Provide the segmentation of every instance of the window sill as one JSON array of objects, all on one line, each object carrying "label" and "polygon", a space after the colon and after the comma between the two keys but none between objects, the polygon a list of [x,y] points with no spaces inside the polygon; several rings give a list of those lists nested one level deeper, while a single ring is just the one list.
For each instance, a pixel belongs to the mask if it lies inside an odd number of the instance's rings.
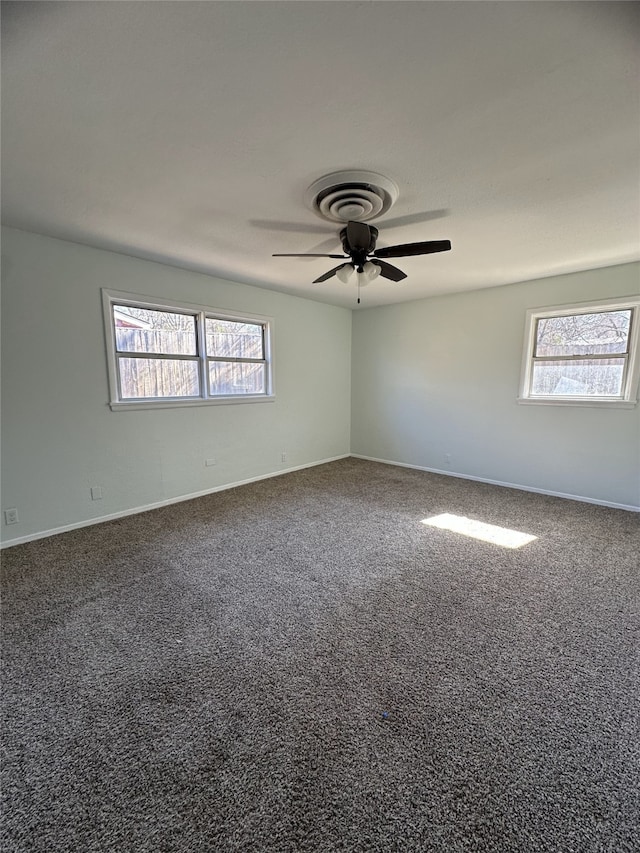
[{"label": "window sill", "polygon": [[518,404],[529,405],[558,406],[591,407],[598,408],[634,409],[637,401],[614,400],[579,398],[525,398],[519,397],[517,400]]},{"label": "window sill", "polygon": [[109,405],[112,411],[152,409],[169,409],[191,407],[254,403],[263,403],[276,401],[275,395],[247,395],[245,396],[232,396],[206,399],[162,400],[118,401],[112,401]]}]

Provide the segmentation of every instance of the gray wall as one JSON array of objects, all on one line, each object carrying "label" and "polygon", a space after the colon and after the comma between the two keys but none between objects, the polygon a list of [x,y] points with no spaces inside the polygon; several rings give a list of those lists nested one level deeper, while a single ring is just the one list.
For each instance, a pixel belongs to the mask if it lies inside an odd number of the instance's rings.
[{"label": "gray wall", "polygon": [[517,404],[526,309],[638,294],[640,278],[640,264],[628,264],[530,282],[356,312],[353,318],[352,357],[352,453],[416,466],[627,506],[640,506],[640,407],[625,409],[567,406],[523,405]]},{"label": "gray wall", "polygon": [[[2,422],[2,509],[17,507],[20,523],[1,527],[4,541],[33,537],[37,534],[343,455],[349,453],[351,311],[12,229],[3,229]],[[109,396],[101,296],[101,287],[274,318],[275,402],[112,412],[108,405]],[[91,501],[90,487],[103,486],[103,500]],[[205,458],[217,458],[215,467],[204,467]],[[287,451],[287,463],[281,463],[281,452]]]},{"label": "gray wall", "polygon": [[[0,525],[5,544],[251,479],[352,453],[400,463],[625,506],[640,506],[640,409],[517,405],[526,309],[638,294],[640,265],[632,264],[376,309],[351,311],[11,229],[3,229],[2,410],[2,509],[17,507],[21,521],[17,525]],[[265,403],[117,412],[110,411],[100,291],[102,287],[274,318],[276,401]],[[90,488],[102,485],[104,500],[92,502]],[[215,467],[204,467],[205,458],[216,457]]]}]

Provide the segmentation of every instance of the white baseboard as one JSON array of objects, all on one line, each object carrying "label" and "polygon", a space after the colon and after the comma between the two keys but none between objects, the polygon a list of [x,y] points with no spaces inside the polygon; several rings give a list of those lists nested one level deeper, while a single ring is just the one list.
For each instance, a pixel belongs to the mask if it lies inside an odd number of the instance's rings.
[{"label": "white baseboard", "polygon": [[120,511],[106,515],[68,524],[55,528],[0,542],[0,549],[37,540],[73,530],[106,522],[156,509],[177,503],[190,500],[255,482],[279,476],[296,471],[325,464],[349,457],[349,453],[280,470],[234,482],[216,486],[211,488]]},{"label": "white baseboard", "polygon": [[89,526],[137,514],[255,482],[350,457],[447,476],[534,493],[634,512],[640,512],[640,506],[629,505],[599,500],[592,498],[490,479],[423,466],[416,465],[354,453],[349,453],[264,474],[238,481],[140,506],[34,533],[0,542],[0,549],[6,548]]},{"label": "white baseboard", "polygon": [[523,491],[551,496],[581,502],[634,512],[640,512],[640,506],[629,505],[594,499],[588,497],[564,493],[485,478],[433,468],[405,463],[358,454],[352,453],[352,457],[394,466],[407,468],[489,484]]}]

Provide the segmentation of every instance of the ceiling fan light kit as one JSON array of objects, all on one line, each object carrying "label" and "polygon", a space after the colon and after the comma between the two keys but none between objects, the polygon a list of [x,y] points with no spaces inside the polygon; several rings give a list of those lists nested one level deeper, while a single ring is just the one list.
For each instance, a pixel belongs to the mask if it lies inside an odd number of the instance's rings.
[{"label": "ceiling fan light kit", "polygon": [[368,261],[368,262],[364,264],[363,272],[367,278],[367,282],[373,280],[378,277],[381,273],[381,269],[380,265],[372,261]]},{"label": "ceiling fan light kit", "polygon": [[[368,260],[364,265],[362,269],[357,271],[357,280],[358,286],[364,286],[379,276],[381,272],[381,267],[376,263]],[[345,263],[336,270],[336,277],[343,283],[347,283],[351,281],[356,270],[355,266],[351,263]]]},{"label": "ceiling fan light kit", "polygon": [[342,283],[347,284],[350,280],[355,270],[353,264],[345,263],[339,267],[336,271],[336,276]]}]

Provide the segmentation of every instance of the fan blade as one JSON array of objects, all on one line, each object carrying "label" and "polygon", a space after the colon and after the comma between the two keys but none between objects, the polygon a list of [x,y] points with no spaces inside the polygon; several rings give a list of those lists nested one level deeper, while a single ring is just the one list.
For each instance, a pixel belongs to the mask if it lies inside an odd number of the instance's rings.
[{"label": "fan blade", "polygon": [[369,252],[371,244],[371,232],[369,227],[366,223],[353,221],[347,222],[347,239],[350,249],[354,251],[362,251]]},{"label": "fan blade", "polygon": [[376,264],[381,268],[380,275],[383,277],[395,281],[399,281],[407,277],[406,273],[405,273],[396,267],[383,261],[377,260],[372,262]]},{"label": "fan blade", "polygon": [[336,274],[339,269],[341,269],[344,264],[341,264],[333,269],[314,280],[313,283],[320,283],[325,281],[332,277]]},{"label": "fan blade", "polygon": [[272,257],[318,257],[338,259],[348,259],[348,256],[344,255],[330,254],[321,254],[304,253],[300,254],[272,254]]},{"label": "fan blade", "polygon": [[388,247],[377,250],[372,253],[374,257],[387,258],[404,257],[449,251],[451,248],[451,244],[449,240],[443,240],[441,241],[430,241],[406,244]]}]

